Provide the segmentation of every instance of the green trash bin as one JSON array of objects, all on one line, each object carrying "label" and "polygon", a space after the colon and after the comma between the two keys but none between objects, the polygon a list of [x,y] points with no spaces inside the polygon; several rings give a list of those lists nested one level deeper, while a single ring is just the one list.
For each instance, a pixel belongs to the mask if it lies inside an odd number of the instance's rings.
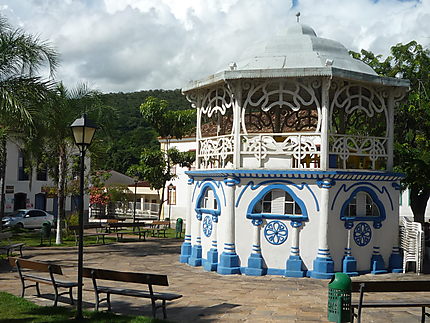
[{"label": "green trash bin", "polygon": [[178,218],[176,221],[176,238],[181,238],[181,236],[183,228],[183,220],[182,218]]},{"label": "green trash bin", "polygon": [[351,279],[347,274],[343,273],[335,273],[334,277],[333,277],[328,285],[328,320],[331,322],[351,322]]},{"label": "green trash bin", "polygon": [[51,245],[51,230],[52,226],[50,222],[48,221],[47,221],[43,223],[41,229],[41,246],[43,243],[44,238],[49,240],[49,245]]}]

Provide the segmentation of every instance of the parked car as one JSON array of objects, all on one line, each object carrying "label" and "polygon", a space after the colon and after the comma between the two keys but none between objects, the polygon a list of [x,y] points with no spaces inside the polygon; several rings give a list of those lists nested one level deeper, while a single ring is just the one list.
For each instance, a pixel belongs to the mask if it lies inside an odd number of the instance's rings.
[{"label": "parked car", "polygon": [[52,226],[54,222],[54,215],[48,213],[42,210],[38,209],[19,209],[12,214],[7,216],[3,217],[2,222],[2,226],[5,227],[31,228],[41,228],[44,222],[50,222]]}]

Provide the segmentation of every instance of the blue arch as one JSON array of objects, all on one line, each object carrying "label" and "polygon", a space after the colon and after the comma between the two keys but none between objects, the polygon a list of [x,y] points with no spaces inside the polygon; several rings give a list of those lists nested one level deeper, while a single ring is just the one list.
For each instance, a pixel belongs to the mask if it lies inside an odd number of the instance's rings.
[{"label": "blue arch", "polygon": [[[201,218],[202,214],[210,214],[217,217],[220,215],[221,211],[221,206],[219,198],[215,188],[213,184],[208,182],[206,182],[201,188],[199,195],[197,197],[195,210],[197,214],[198,217]],[[204,198],[204,196],[209,189],[210,189],[214,192],[214,196],[217,202],[218,209],[210,209],[202,208],[201,205]]]},{"label": "blue arch", "polygon": [[[308,220],[308,216],[307,209],[303,201],[297,197],[297,196],[287,185],[281,184],[273,184],[268,186],[261,190],[257,196],[252,200],[248,207],[246,218],[251,219],[255,219],[259,220],[264,219],[269,219],[290,220],[299,222]],[[279,189],[284,191],[291,195],[293,199],[300,207],[302,211],[302,215],[284,214],[259,213],[253,213],[254,208],[257,203],[270,191],[274,190]]]},{"label": "blue arch", "polygon": [[[350,197],[346,200],[342,206],[340,214],[340,219],[346,222],[345,225],[351,224],[355,221],[374,221],[374,227],[377,228],[381,227],[381,222],[386,219],[386,213],[385,208],[383,204],[378,197],[374,190],[368,187],[362,186],[357,188],[351,193]],[[369,194],[374,202],[378,208],[379,212],[379,216],[362,216],[348,217],[346,214],[346,209],[349,204],[357,194],[362,191],[363,191]]]}]

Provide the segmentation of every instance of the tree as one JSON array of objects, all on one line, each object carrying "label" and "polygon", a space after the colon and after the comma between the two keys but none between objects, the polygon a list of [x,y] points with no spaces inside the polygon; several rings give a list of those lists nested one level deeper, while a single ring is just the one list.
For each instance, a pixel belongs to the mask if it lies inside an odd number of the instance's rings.
[{"label": "tree", "polygon": [[172,166],[177,164],[183,167],[190,167],[195,160],[195,156],[194,152],[180,152],[175,148],[170,148],[169,144],[172,137],[179,139],[188,134],[195,129],[196,114],[194,110],[175,110],[169,109],[167,101],[152,97],[148,97],[140,107],[140,111],[144,121],[151,125],[157,132],[160,136],[166,138],[166,146],[164,150],[146,149],[142,152],[139,164],[131,166],[127,173],[131,176],[146,181],[150,184],[151,188],[156,189],[159,193],[160,204],[158,217],[160,218],[161,214],[161,209],[164,202],[164,194],[166,182],[176,177],[172,172]]},{"label": "tree", "polygon": [[[56,244],[61,244],[61,222],[65,217],[65,205],[67,176],[70,172],[70,160],[73,156],[74,147],[74,143],[70,126],[74,120],[84,112],[88,113],[90,118],[96,121],[99,125],[103,125],[103,118],[108,118],[110,110],[101,105],[98,97],[99,93],[90,89],[84,84],[80,84],[76,88],[69,90],[60,82],[52,93],[49,101],[41,112],[43,120],[43,125],[40,125],[40,135],[44,142],[44,147],[45,161],[48,166],[49,171],[57,187],[58,202]],[[99,113],[102,109],[106,113]],[[96,145],[95,141],[90,148]]]},{"label": "tree", "polygon": [[45,101],[52,83],[48,81],[44,81],[35,74],[40,68],[47,65],[52,76],[58,64],[58,55],[54,48],[48,43],[40,40],[39,38],[25,33],[21,28],[13,29],[4,17],[0,17],[0,130],[0,180],[2,180],[0,214],[4,216],[4,198],[5,176],[7,155],[6,146],[7,141],[11,135],[18,133],[23,130],[33,131],[33,117],[35,108]]},{"label": "tree", "polygon": [[162,206],[165,201],[164,199],[166,182],[171,180],[177,176],[172,173],[172,165],[179,165],[182,167],[191,167],[195,159],[195,152],[180,152],[175,148],[171,148],[166,151],[149,149],[144,150],[141,155],[140,163],[135,165],[131,166],[127,172],[128,175],[138,179],[147,181],[150,185],[151,188],[157,190],[160,202],[159,205],[158,217],[160,220],[161,214]]},{"label": "tree", "polygon": [[371,52],[362,50],[361,53],[352,53],[354,57],[362,60],[372,66],[378,74],[391,77],[400,76],[410,80],[410,90],[406,100],[397,106],[395,113],[395,157],[396,171],[407,174],[402,184],[410,189],[411,206],[414,216],[414,220],[423,223],[426,208],[430,195],[430,76],[430,52],[414,40],[406,44],[397,44],[391,48],[391,55],[383,60],[381,55],[376,56]]}]

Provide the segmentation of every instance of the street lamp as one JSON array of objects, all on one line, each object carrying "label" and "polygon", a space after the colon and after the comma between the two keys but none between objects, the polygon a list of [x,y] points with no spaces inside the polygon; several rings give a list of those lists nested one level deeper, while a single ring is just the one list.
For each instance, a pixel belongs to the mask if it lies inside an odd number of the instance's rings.
[{"label": "street lamp", "polygon": [[80,193],[79,216],[79,233],[78,256],[78,286],[77,309],[76,319],[82,319],[82,301],[83,255],[83,230],[84,222],[83,224],[84,204],[84,168],[85,170],[84,162],[86,150],[90,145],[97,128],[96,124],[87,118],[86,114],[83,114],[82,117],[75,120],[70,127],[71,127],[73,134],[75,143],[78,147],[81,154],[80,159]]},{"label": "street lamp", "polygon": [[171,219],[171,211],[172,199],[173,187],[174,187],[172,183],[171,182],[168,186],[168,196],[169,210],[169,214],[168,212],[169,218],[169,222]]}]

